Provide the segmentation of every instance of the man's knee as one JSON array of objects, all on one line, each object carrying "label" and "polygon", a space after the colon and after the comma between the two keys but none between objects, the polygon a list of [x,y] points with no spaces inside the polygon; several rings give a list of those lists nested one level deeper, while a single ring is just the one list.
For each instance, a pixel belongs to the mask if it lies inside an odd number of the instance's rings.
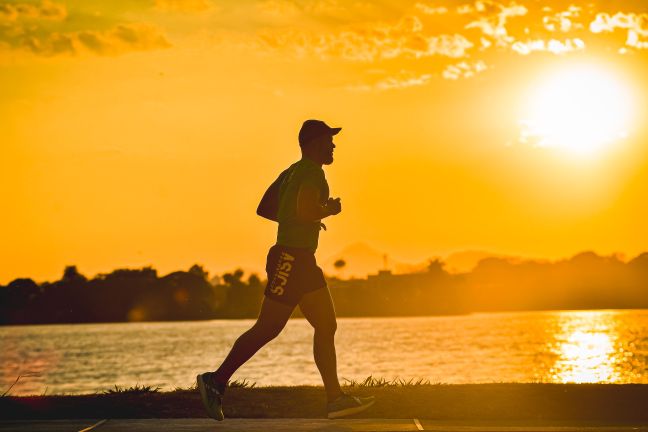
[{"label": "man's knee", "polygon": [[268,342],[276,338],[282,331],[284,326],[276,325],[268,325],[267,323],[261,324],[257,322],[252,328],[252,329],[257,336],[261,338],[265,341]]}]

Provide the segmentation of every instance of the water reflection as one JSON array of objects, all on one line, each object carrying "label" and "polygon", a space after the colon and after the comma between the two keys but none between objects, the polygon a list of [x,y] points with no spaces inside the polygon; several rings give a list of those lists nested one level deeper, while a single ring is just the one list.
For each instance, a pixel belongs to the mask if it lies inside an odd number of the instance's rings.
[{"label": "water reflection", "polygon": [[[339,318],[337,335],[339,377],[361,381],[369,375],[380,378],[427,379],[433,382],[452,384],[506,382],[603,382],[648,384],[648,310],[622,310],[618,311],[567,311],[511,312],[432,317]],[[216,320],[212,321],[115,323],[64,325],[0,326],[0,395],[10,387],[19,375],[24,375],[11,391],[11,395],[80,394],[138,385],[160,386],[165,391],[194,385],[196,374],[216,367],[228,352],[233,341],[252,324],[253,320]],[[290,321],[285,331],[238,371],[233,379],[246,379],[259,385],[321,385],[321,378],[312,359],[312,328],[303,318]],[[36,372],[40,376],[24,376],[29,372]]]},{"label": "water reflection", "polygon": [[618,347],[617,342],[619,338],[617,311],[588,311],[586,312],[567,312],[559,313],[559,331],[556,335],[556,343],[552,345],[552,350],[556,356],[556,361],[551,370],[552,381],[557,382],[590,383],[599,382],[614,383],[622,380],[618,365],[623,361],[623,348]]}]

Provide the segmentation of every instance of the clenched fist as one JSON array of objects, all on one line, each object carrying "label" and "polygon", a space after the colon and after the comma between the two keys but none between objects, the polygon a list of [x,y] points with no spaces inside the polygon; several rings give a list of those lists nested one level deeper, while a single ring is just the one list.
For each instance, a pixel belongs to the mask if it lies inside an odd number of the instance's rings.
[{"label": "clenched fist", "polygon": [[340,198],[329,198],[326,204],[326,208],[327,208],[329,214],[334,215],[338,215],[341,211],[341,203]]}]

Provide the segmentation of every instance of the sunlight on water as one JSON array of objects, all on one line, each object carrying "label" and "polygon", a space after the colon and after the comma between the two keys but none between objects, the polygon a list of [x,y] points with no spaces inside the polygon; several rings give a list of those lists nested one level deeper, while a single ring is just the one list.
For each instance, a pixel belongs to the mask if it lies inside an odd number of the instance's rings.
[{"label": "sunlight on water", "polygon": [[624,353],[615,346],[618,338],[616,313],[612,311],[590,311],[586,312],[570,312],[561,314],[561,332],[555,336],[558,341],[557,350],[558,359],[555,366],[552,370],[554,381],[561,382],[588,383],[603,382],[610,383],[623,381],[622,380],[616,365],[621,362],[620,356]]}]

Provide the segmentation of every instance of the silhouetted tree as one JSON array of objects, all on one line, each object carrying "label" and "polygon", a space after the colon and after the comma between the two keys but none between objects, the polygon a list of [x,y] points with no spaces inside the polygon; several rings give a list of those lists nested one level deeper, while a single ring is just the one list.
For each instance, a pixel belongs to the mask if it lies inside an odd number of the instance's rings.
[{"label": "silhouetted tree", "polygon": [[69,266],[66,266],[64,270],[63,277],[61,282],[86,282],[87,278],[78,272],[77,267],[73,265]]},{"label": "silhouetted tree", "polygon": [[209,276],[208,272],[203,268],[203,266],[196,264],[195,264],[189,269],[189,273],[194,274],[202,279],[206,281],[208,280]]},{"label": "silhouetted tree", "polygon": [[346,265],[346,261],[342,259],[338,259],[333,264],[335,268],[339,270],[345,267]]},{"label": "silhouetted tree", "polygon": [[225,284],[231,287],[239,287],[243,285],[242,278],[244,274],[243,270],[242,269],[238,269],[231,273],[225,273],[223,276],[223,280]]},{"label": "silhouetted tree", "polygon": [[[648,308],[648,251],[625,263],[618,255],[602,256],[587,250],[568,259],[553,262],[491,257],[481,260],[472,272],[455,275],[447,273],[439,259],[430,260],[427,271],[408,274],[393,274],[386,270],[365,279],[328,279],[337,310],[343,316],[419,315],[454,313],[487,310],[572,309],[611,308]],[[257,315],[263,295],[265,281],[255,274],[245,275],[241,269],[211,278],[202,266],[196,264],[187,271],[173,272],[159,279],[156,269],[149,267],[138,269],[117,269],[107,274],[99,274],[89,281],[75,266],[66,266],[60,281],[39,283],[27,278],[15,279],[6,286],[0,286],[0,324],[68,323],[77,322],[119,322],[124,321],[229,318],[252,318]],[[333,264],[336,269],[343,268],[346,263],[340,259]]]},{"label": "silhouetted tree", "polygon": [[227,307],[224,315],[229,318],[240,318],[256,316],[263,296],[263,288],[260,280],[257,275],[250,275],[246,284],[242,280],[244,273],[240,268],[231,273],[227,273],[222,276],[227,288]]}]

